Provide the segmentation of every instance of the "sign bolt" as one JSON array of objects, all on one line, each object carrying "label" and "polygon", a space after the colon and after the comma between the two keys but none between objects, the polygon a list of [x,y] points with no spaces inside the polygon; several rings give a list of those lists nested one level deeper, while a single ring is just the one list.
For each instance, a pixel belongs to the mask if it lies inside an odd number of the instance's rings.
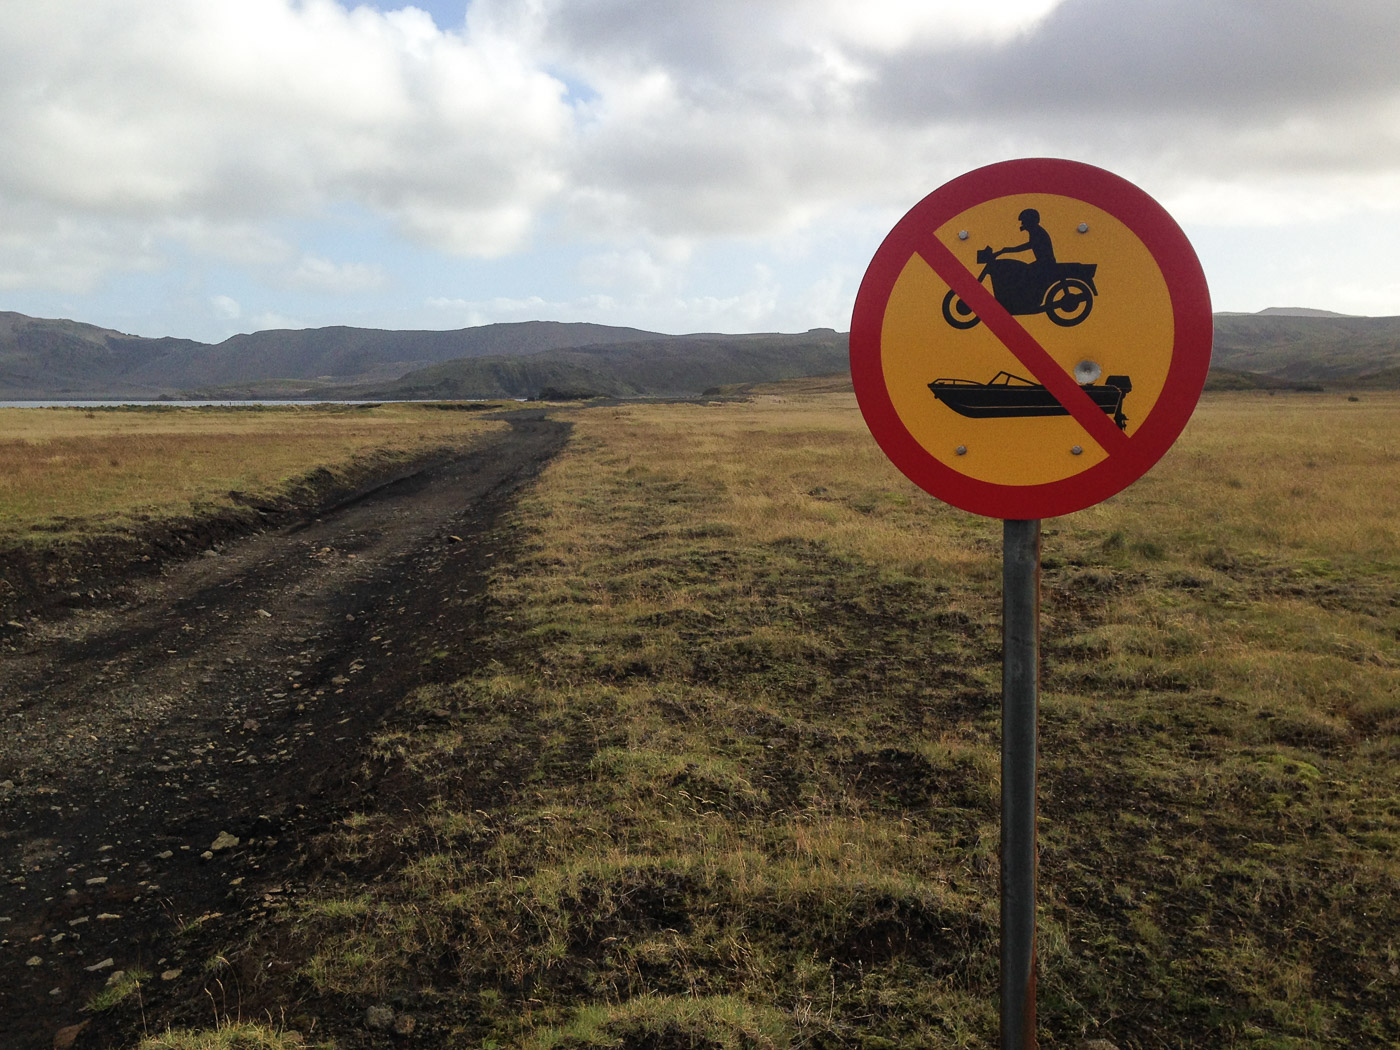
[{"label": "sign bolt", "polygon": [[1077,227],[1077,232],[1083,234],[1088,232],[1089,226],[1087,222],[1080,222]]},{"label": "sign bolt", "polygon": [[967,447],[964,445],[960,445],[956,447],[955,451],[958,456],[966,455],[967,451]]},{"label": "sign bolt", "polygon": [[1075,445],[1070,450],[1073,455],[1077,456],[1082,454],[1083,450],[1081,446]]},{"label": "sign bolt", "polygon": [[969,238],[969,233],[966,229],[958,231],[958,236],[959,240],[965,241]]}]

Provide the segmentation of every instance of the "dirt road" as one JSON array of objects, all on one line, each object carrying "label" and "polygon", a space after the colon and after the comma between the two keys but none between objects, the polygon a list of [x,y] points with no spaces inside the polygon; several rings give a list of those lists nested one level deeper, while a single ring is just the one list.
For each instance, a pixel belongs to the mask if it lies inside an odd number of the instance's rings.
[{"label": "dirt road", "polygon": [[308,839],[353,809],[363,746],[382,717],[422,681],[447,681],[472,667],[471,639],[484,610],[483,581],[499,551],[493,526],[512,496],[564,443],[568,426],[532,412],[515,412],[510,430],[469,454],[448,455],[321,517],[227,543],[167,568],[160,577],[128,583],[91,608],[10,628],[0,642],[0,1045],[10,1050],[46,1049],[75,1035],[77,1049],[131,1045],[138,1033],[119,1034],[87,1007],[117,971],[144,972],[149,996],[170,1001],[200,995],[209,959],[192,957],[190,930],[218,930],[293,893]]}]

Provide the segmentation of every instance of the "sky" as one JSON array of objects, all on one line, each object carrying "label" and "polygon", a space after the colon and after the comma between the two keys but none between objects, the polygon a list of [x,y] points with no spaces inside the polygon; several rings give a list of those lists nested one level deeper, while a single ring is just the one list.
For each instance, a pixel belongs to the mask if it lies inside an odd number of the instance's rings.
[{"label": "sky", "polygon": [[950,179],[993,161],[1056,156],[1104,167],[1140,186],[1175,217],[1200,255],[1216,310],[1306,307],[1369,315],[1400,315],[1400,6],[1393,0],[418,0],[0,0],[0,310],[79,320],[135,334],[217,341],[242,331],[336,325],[429,330],[538,319],[623,325],[670,333],[847,330],[858,283],[885,234],[915,202]]}]

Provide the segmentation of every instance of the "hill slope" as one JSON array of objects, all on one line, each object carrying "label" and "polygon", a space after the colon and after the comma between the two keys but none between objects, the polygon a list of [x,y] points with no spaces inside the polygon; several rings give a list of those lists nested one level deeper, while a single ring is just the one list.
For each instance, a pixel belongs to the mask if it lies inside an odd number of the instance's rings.
[{"label": "hill slope", "polygon": [[0,313],[0,399],[176,396],[238,384],[255,397],[264,383],[280,395],[311,394],[327,383],[382,382],[434,363],[485,355],[511,356],[604,342],[614,345],[662,336],[636,329],[582,323],[532,322],[490,325],[452,331],[390,331],[342,327],[300,330],[275,330],[235,336],[216,345],[174,338],[144,338],[73,321],[38,319],[15,313]]},{"label": "hill slope", "polygon": [[509,358],[498,356],[459,360],[410,373],[393,383],[357,390],[358,395],[373,398],[451,398],[565,396],[677,396],[694,395],[722,385],[809,376],[845,370],[848,359],[848,336],[827,328],[796,334],[657,336],[647,340],[563,349]]},{"label": "hill slope", "polygon": [[173,391],[155,364],[167,357],[205,346],[191,341],[167,338],[146,339],[74,321],[37,319],[13,312],[0,312],[0,398],[139,396],[152,397]]},{"label": "hill slope", "polygon": [[1355,385],[1392,384],[1400,366],[1400,317],[1299,316],[1276,312],[1265,314],[1237,315],[1216,315],[1212,368],[1256,374],[1283,380]]},{"label": "hill slope", "polygon": [[276,330],[237,335],[217,345],[170,356],[157,364],[179,378],[182,388],[254,383],[270,379],[383,381],[435,363],[484,356],[514,356],[597,343],[622,344],[630,341],[655,338],[655,334],[635,329],[592,324],[536,321],[490,325],[450,331],[413,330],[399,331],[342,327],[299,330]]}]

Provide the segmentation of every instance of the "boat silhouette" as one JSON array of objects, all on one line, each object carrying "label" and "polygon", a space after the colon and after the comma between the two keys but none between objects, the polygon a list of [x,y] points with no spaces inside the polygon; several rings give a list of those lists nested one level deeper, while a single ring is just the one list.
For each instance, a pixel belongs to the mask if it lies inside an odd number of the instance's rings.
[{"label": "boat silhouette", "polygon": [[[985,383],[965,379],[941,378],[927,384],[936,398],[957,413],[970,418],[1007,418],[1064,415],[1070,414],[1045,386],[1001,370],[992,380]],[[1127,375],[1107,376],[1102,384],[1085,384],[1080,387],[1105,414],[1111,415],[1120,429],[1126,429],[1127,418],[1123,412],[1123,400],[1133,387]]]}]

